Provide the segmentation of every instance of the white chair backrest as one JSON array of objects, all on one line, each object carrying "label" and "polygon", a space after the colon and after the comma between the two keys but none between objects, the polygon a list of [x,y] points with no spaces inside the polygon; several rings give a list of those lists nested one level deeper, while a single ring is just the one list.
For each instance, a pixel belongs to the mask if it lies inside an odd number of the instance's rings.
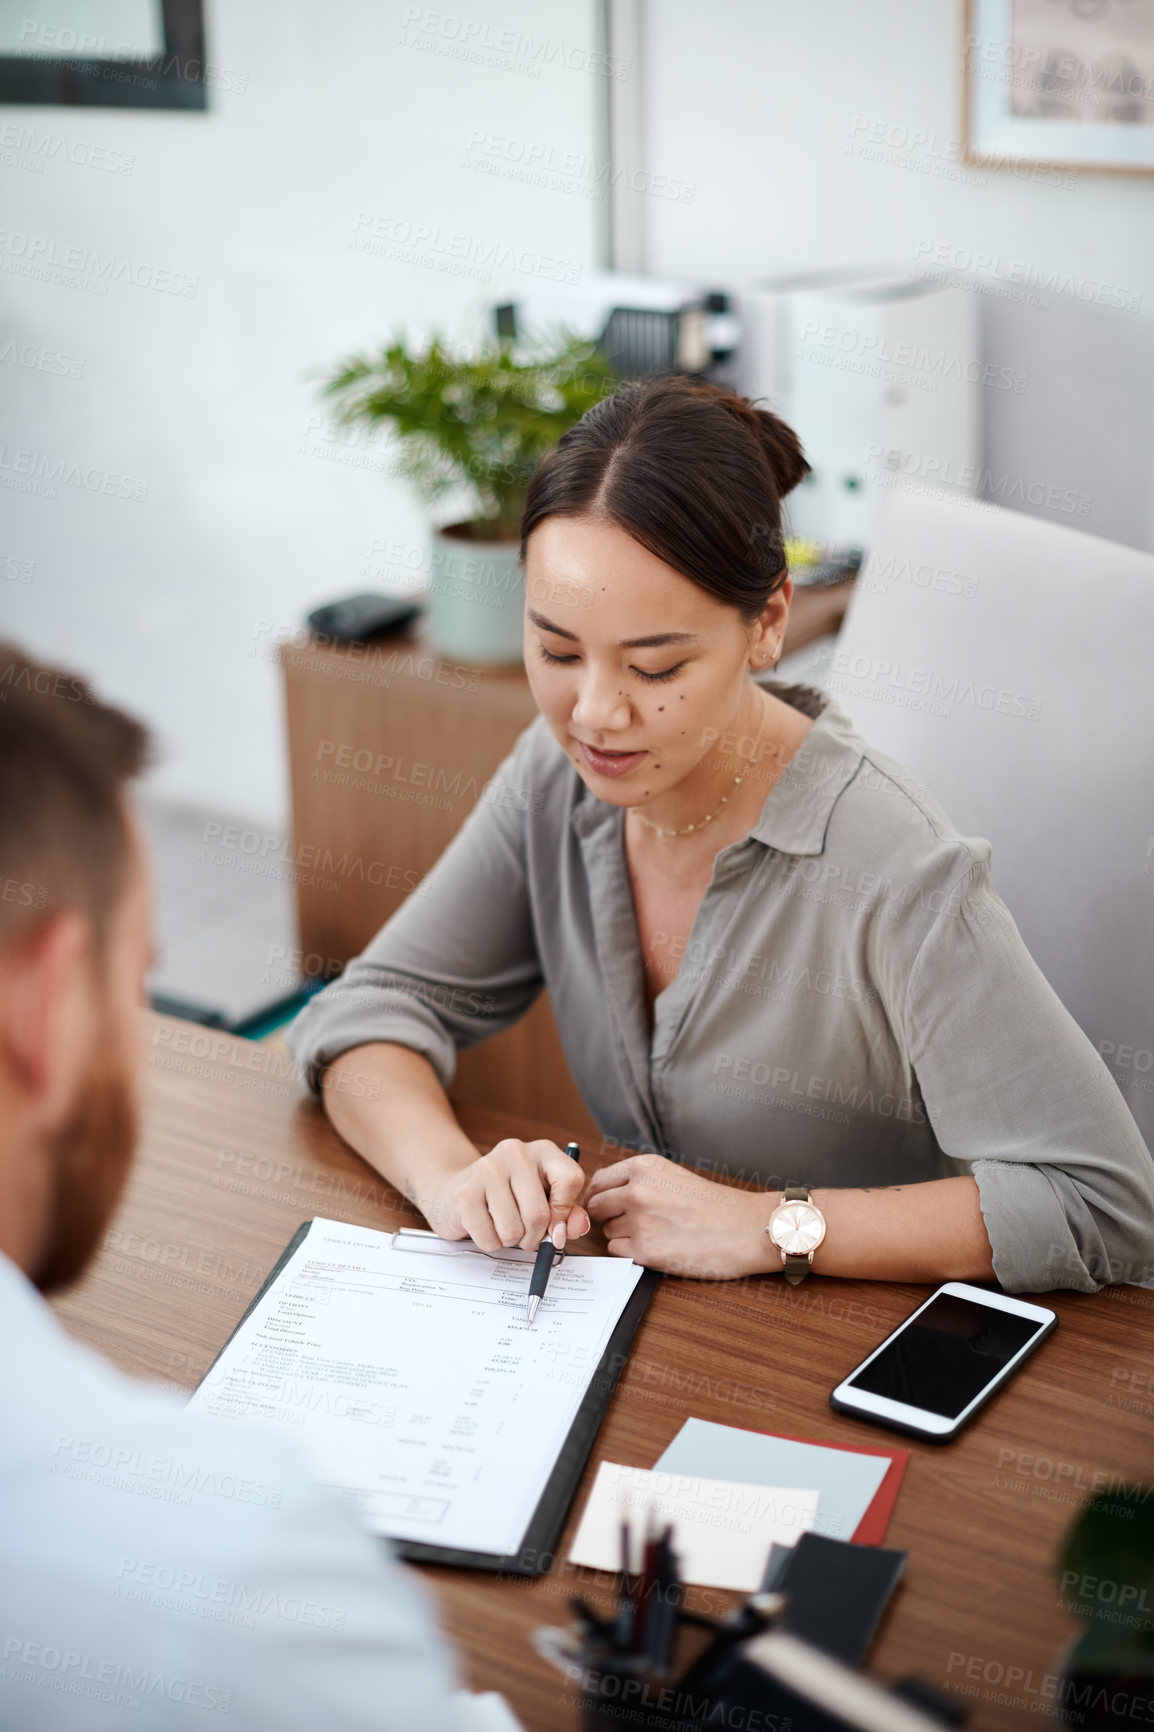
[{"label": "white chair backrest", "polygon": [[1149,1145],[1154,1138],[1154,556],[980,502],[897,491],[888,501],[848,614],[824,672],[825,683],[866,739],[897,760],[933,793],[962,833],[986,836],[993,846],[993,879],[1041,969],[1112,1070]]}]

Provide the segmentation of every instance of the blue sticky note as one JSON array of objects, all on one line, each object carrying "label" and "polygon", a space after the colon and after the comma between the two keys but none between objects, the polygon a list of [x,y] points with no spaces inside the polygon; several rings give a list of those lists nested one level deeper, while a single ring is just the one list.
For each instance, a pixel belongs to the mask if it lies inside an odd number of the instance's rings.
[{"label": "blue sticky note", "polygon": [[785,1439],[690,1418],[654,1466],[661,1471],[756,1485],[819,1488],[820,1498],[815,1531],[828,1537],[849,1541],[876,1494],[891,1463],[888,1457],[863,1455]]}]

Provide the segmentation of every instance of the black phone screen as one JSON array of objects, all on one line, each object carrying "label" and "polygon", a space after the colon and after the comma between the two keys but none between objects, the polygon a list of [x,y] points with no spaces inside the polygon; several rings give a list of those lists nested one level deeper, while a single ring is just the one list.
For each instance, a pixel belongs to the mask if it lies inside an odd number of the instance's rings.
[{"label": "black phone screen", "polygon": [[954,1419],[992,1382],[1016,1354],[1044,1328],[1044,1323],[948,1294],[938,1294],[914,1321],[899,1331],[868,1364],[848,1378],[847,1386]]}]

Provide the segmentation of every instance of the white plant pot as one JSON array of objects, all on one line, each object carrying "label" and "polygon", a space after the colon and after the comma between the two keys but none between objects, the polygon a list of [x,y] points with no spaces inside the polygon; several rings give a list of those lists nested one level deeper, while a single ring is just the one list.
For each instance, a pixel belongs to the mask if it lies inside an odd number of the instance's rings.
[{"label": "white plant pot", "polygon": [[517,542],[486,542],[469,539],[466,525],[453,525],[432,532],[430,551],[429,629],[432,645],[441,656],[470,663],[505,664],[522,661],[523,582],[518,560],[519,548]]}]

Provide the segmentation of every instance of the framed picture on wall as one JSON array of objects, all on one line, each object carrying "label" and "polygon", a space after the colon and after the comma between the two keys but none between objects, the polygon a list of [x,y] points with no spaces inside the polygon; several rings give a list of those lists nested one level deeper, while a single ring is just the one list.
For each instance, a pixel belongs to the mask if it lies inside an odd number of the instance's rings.
[{"label": "framed picture on wall", "polygon": [[0,104],[87,106],[205,110],[209,69],[205,64],[205,33],[202,0],[57,0],[43,13],[23,0],[0,0]]},{"label": "framed picture on wall", "polygon": [[991,168],[1026,163],[1114,173],[1154,173],[1154,0],[965,0],[963,122],[966,161]]}]

